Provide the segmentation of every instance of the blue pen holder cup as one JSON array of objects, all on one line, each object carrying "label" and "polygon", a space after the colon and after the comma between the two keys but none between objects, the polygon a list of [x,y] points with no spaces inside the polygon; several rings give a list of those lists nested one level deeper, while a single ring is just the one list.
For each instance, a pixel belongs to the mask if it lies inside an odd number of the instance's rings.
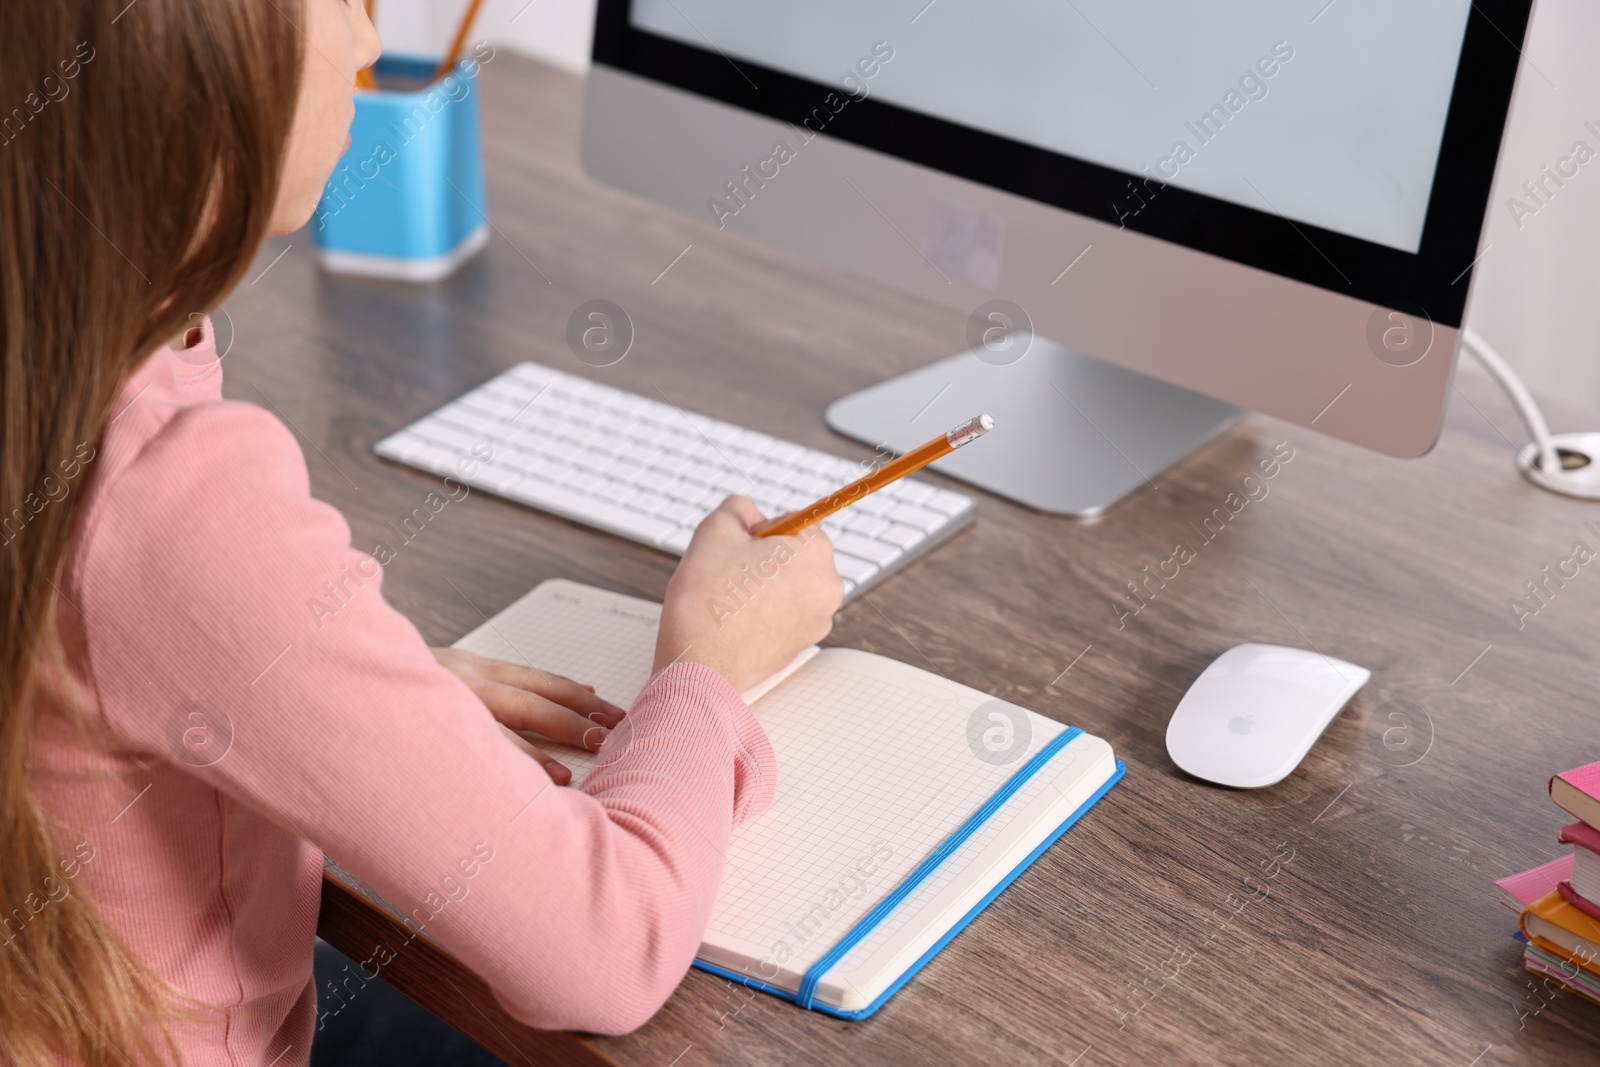
[{"label": "blue pen holder cup", "polygon": [[476,59],[464,59],[443,78],[428,81],[438,61],[417,57],[381,57],[373,70],[380,85],[416,85],[415,89],[356,90],[350,146],[333,171],[309,227],[323,267],[334,272],[427,282],[446,277],[487,244],[490,229],[483,174]]}]

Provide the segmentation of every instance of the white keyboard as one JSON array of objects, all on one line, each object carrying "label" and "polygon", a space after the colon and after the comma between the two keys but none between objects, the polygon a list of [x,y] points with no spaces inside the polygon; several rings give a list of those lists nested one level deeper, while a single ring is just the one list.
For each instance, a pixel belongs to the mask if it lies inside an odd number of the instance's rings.
[{"label": "white keyboard", "polygon": [[[746,495],[771,518],[803,506],[867,473],[871,467],[525,361],[374,445],[376,454],[681,556],[697,523],[731,493]],[[973,498],[904,478],[823,520],[848,597],[869,587],[973,521],[976,512]],[[472,461],[479,461],[476,472],[466,477]]]}]

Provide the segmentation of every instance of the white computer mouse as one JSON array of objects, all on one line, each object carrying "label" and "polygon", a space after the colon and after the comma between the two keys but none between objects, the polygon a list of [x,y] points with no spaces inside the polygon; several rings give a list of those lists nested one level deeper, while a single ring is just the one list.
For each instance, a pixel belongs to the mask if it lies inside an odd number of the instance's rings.
[{"label": "white computer mouse", "polygon": [[1272,785],[1286,777],[1300,762],[1338,713],[1370,678],[1370,670],[1314,652],[1280,645],[1242,644],[1223,653],[1204,670],[1182,698],[1169,723],[1166,738],[1169,755],[1179,767],[1198,778],[1234,788],[1259,788]]}]

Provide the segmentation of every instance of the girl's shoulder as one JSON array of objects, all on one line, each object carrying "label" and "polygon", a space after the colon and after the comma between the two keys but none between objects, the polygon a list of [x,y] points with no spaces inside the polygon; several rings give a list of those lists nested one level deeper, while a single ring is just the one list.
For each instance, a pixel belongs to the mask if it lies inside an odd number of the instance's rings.
[{"label": "girl's shoulder", "polygon": [[81,459],[85,494],[74,547],[81,549],[102,540],[108,523],[119,541],[179,541],[206,530],[214,535],[283,493],[303,498],[310,492],[305,460],[291,431],[273,414],[255,404],[222,398],[218,363],[196,367],[166,348],[143,364],[122,390],[98,448],[87,448]]}]

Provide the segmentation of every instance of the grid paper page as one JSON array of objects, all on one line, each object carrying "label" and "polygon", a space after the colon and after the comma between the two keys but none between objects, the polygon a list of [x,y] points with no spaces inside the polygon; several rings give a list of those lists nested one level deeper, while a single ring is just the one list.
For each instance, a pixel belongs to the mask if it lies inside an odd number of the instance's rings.
[{"label": "grid paper page", "polygon": [[1029,780],[1008,805],[992,817],[954,854],[912,892],[903,906],[889,915],[837,965],[838,972],[846,972],[859,957],[870,956],[878,946],[891,940],[915,917],[917,902],[923,898],[933,898],[957,880],[970,864],[986,851],[989,846],[1003,839],[1012,821],[1019,818],[1040,799],[1058,790],[1054,776],[1071,766],[1075,755],[1070,746],[1048,766],[1048,773],[1039,773]]},{"label": "grid paper page", "polygon": [[771,810],[736,835],[705,940],[707,948],[757,962],[760,975],[804,971],[1011,777],[1035,751],[1066,727],[1037,716],[1030,744],[1005,764],[980,760],[969,745],[969,717],[991,698],[893,661],[850,649],[828,649],[764,697],[756,712],[778,755],[778,786]]}]

